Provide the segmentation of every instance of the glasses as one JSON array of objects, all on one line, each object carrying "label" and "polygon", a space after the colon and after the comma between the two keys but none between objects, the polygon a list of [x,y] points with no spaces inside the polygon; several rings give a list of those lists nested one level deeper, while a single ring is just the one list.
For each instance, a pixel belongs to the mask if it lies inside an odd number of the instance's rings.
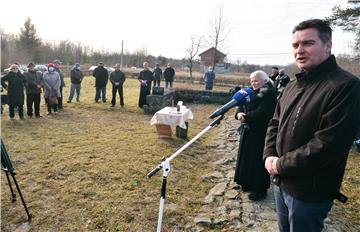
[{"label": "glasses", "polygon": [[11,70],[20,70],[17,68],[11,68]]}]

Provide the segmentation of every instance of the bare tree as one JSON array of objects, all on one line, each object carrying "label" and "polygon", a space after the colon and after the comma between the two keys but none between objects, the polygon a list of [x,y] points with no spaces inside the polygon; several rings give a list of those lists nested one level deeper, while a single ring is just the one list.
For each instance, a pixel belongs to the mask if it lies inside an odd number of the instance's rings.
[{"label": "bare tree", "polygon": [[218,9],[214,19],[211,20],[210,25],[210,33],[207,41],[209,45],[215,48],[214,50],[213,59],[213,68],[215,71],[215,65],[218,61],[218,55],[217,50],[226,39],[228,35],[227,25],[223,12],[223,8],[220,6]]},{"label": "bare tree", "polygon": [[190,80],[192,84],[194,81],[192,74],[193,70],[194,62],[195,62],[195,58],[199,52],[199,51],[201,47],[202,37],[194,38],[196,37],[191,37],[191,43],[188,49],[186,49],[187,55],[187,60],[189,68],[190,76]]},{"label": "bare tree", "polygon": [[355,54],[358,58],[359,60],[360,56],[360,1],[358,0],[348,0],[348,5],[346,8],[342,8],[338,5],[335,6],[332,10],[333,14],[327,18],[332,24],[341,28],[342,30],[350,32],[355,34],[355,39],[353,43],[353,49]]}]

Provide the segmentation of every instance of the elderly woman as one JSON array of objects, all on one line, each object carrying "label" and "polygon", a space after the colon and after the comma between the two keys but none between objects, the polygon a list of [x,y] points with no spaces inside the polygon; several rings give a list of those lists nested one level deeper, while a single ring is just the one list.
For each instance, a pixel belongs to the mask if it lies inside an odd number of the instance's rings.
[{"label": "elderly woman", "polygon": [[251,86],[254,91],[255,95],[254,99],[246,106],[238,108],[235,118],[241,122],[241,126],[239,128],[240,137],[236,168],[234,181],[241,186],[244,192],[250,192],[249,199],[255,201],[265,199],[267,190],[270,186],[270,178],[268,173],[264,167],[263,159],[262,158],[264,146],[264,142],[268,123],[272,116],[273,115],[276,103],[276,95],[272,85],[272,82],[264,71],[256,71],[250,74],[250,80]]},{"label": "elderly woman", "polygon": [[144,62],[143,64],[144,70],[142,70],[139,74],[138,79],[140,83],[140,93],[138,106],[141,108],[146,104],[146,96],[150,94],[151,88],[151,84],[153,80],[153,73],[149,70],[148,66],[148,62]]},{"label": "elderly woman", "polygon": [[24,92],[26,81],[25,77],[23,76],[19,70],[19,68],[16,64],[12,64],[10,67],[10,71],[8,74],[1,78],[1,85],[7,90],[9,110],[9,115],[10,119],[14,119],[15,115],[15,108],[19,109],[18,110],[19,115],[20,119],[24,119],[23,109],[24,101]]},{"label": "elderly woman", "polygon": [[52,114],[51,108],[54,112],[56,114],[58,110],[58,100],[61,96],[60,90],[61,82],[60,76],[58,72],[56,72],[55,67],[53,63],[49,63],[48,65],[48,69],[49,70],[44,73],[43,78],[45,89],[45,93],[44,97],[47,104],[48,115]]}]

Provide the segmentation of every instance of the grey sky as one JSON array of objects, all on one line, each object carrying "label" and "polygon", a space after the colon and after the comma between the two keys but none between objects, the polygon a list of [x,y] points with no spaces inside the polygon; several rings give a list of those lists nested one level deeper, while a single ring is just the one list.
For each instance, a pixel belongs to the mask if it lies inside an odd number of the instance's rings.
[{"label": "grey sky", "polygon": [[[109,0],[95,1],[79,1],[71,0],[56,1],[51,4],[44,0],[32,1],[20,0],[16,1],[17,8],[14,12],[14,3],[8,0],[1,3],[2,12],[0,16],[0,27],[7,33],[18,33],[28,15],[37,28],[39,36],[45,41],[56,42],[64,39],[88,45],[98,49],[102,49],[110,51],[120,51],[122,39],[126,50],[130,51],[145,48],[149,54],[157,56],[161,55],[176,58],[182,58],[186,56],[185,50],[189,45],[191,36],[209,35],[211,18],[222,5],[229,32],[227,39],[221,48],[231,61],[238,59],[251,63],[284,65],[293,61],[291,53],[291,30],[298,22],[311,18],[323,18],[330,15],[332,7],[337,4],[342,6],[346,5],[347,0],[278,0],[270,1],[250,0],[246,1],[240,0],[158,0],[148,1],[144,0],[114,1]],[[351,53],[348,45],[354,37],[350,34],[337,29],[333,36],[333,53]]]}]

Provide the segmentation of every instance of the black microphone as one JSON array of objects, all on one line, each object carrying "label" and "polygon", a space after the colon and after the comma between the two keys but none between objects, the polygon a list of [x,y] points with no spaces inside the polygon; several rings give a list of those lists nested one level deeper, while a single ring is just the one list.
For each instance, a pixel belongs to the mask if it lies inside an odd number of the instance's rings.
[{"label": "black microphone", "polygon": [[246,104],[250,102],[251,98],[254,96],[254,92],[253,89],[249,88],[244,88],[235,93],[231,101],[230,101],[218,109],[209,116],[210,120],[211,119],[224,114],[232,108],[236,106],[241,106]]}]

